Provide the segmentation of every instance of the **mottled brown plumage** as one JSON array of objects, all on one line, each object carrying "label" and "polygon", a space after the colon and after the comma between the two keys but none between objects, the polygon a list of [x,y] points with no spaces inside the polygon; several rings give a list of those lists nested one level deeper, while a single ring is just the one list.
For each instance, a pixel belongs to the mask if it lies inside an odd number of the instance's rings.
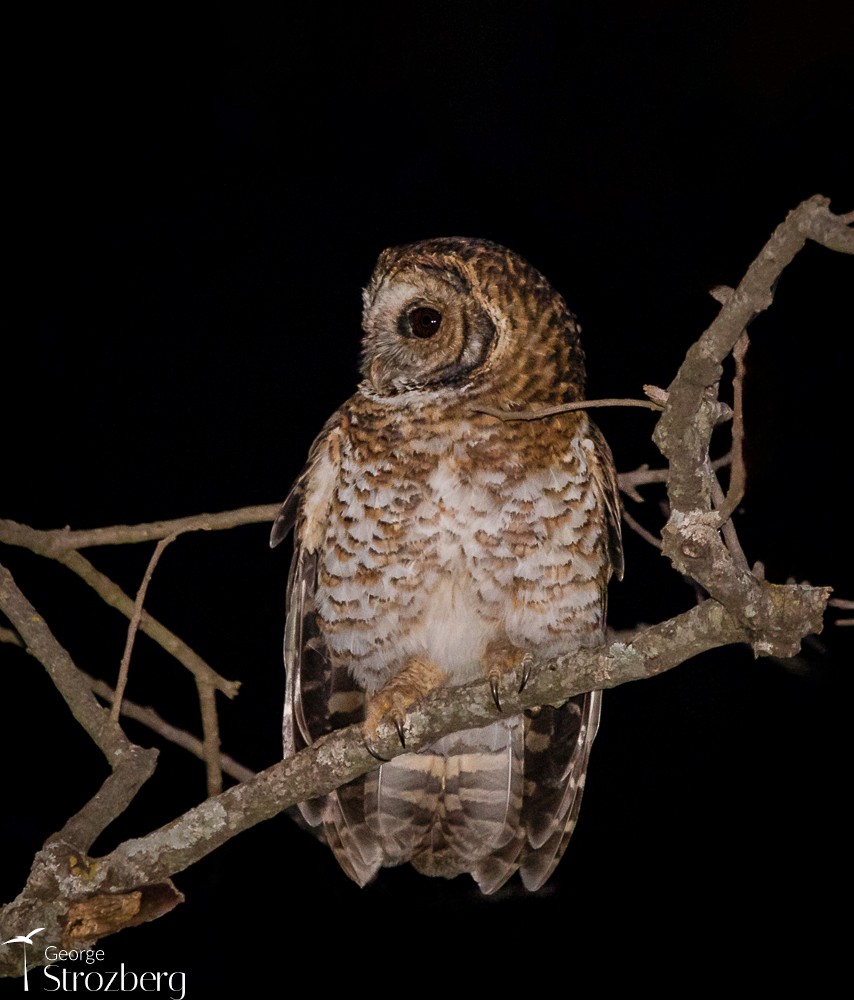
[{"label": "mottled brown plumage", "polygon": [[[537,421],[504,422],[477,411],[479,405],[529,409],[583,398],[584,367],[577,323],[562,299],[536,270],[507,249],[484,241],[449,237],[384,251],[364,295],[363,381],[358,391],[325,425],[273,531],[274,543],[296,521],[296,548],[290,579],[286,651],[285,754],[290,755],[331,729],[362,720],[368,743],[383,717],[404,728],[407,708],[431,689],[488,675],[496,693],[523,682],[526,661],[598,643],[603,636],[607,581],[621,566],[618,500],[610,451],[586,413],[580,410]],[[574,826],[599,713],[599,693],[592,693],[557,709],[548,708],[445,738],[425,752],[404,755],[337,792],[300,807],[308,823],[320,827],[346,873],[363,885],[384,865],[411,864],[431,876],[470,872],[486,893],[495,890],[518,869],[527,888],[540,887],[558,863]]]}]

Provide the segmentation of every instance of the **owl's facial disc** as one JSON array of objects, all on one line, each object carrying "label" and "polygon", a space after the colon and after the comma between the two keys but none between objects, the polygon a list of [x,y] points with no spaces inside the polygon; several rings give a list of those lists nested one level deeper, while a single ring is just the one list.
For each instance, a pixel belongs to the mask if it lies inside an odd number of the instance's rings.
[{"label": "owl's facial disc", "polygon": [[449,272],[422,267],[398,272],[382,281],[366,303],[363,321],[364,332],[362,370],[375,394],[386,396],[417,390],[431,390],[447,385],[459,386],[484,359],[494,336],[494,329],[488,318],[479,308],[458,275]]}]

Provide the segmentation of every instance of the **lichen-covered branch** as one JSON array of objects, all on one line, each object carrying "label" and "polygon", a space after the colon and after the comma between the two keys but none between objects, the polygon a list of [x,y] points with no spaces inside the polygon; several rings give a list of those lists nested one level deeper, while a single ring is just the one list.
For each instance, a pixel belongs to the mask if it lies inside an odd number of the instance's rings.
[{"label": "lichen-covered branch", "polygon": [[709,510],[709,486],[703,468],[708,456],[708,444],[714,424],[713,410],[714,390],[721,376],[721,364],[754,318],[771,305],[776,281],[809,239],[845,253],[854,253],[854,233],[841,218],[830,212],[828,198],[814,196],[795,208],[774,232],[739,284],[722,305],[717,317],[688,352],[668,392],[668,401],[653,437],[670,464],[669,492],[673,511]]},{"label": "lichen-covered branch", "polygon": [[716,481],[709,468],[709,445],[715,422],[716,393],[724,358],[736,347],[750,321],[771,304],[773,287],[786,266],[809,238],[835,249],[854,254],[854,232],[848,229],[844,220],[830,212],[828,200],[817,195],[798,206],[775,231],[732,294],[723,296],[719,314],[689,351],[668,391],[668,400],[653,437],[671,467],[667,485],[671,516],[662,533],[663,551],[677,569],[697,582],[711,595],[739,617],[744,626],[755,633],[751,643],[756,654],[788,657],[797,654],[801,638],[795,639],[794,620],[806,611],[820,619],[830,593],[815,591],[795,596],[788,587],[775,587],[751,573],[738,545],[731,552],[724,544],[719,533],[728,513],[711,509]]},{"label": "lichen-covered branch", "polygon": [[[289,760],[281,761],[251,779],[201,803],[167,826],[138,839],[128,840],[104,858],[91,859],[75,852],[75,845],[65,837],[52,838],[36,858],[28,885],[18,899],[0,911],[0,935],[34,921],[47,928],[45,943],[68,941],[67,929],[74,903],[142,891],[148,887],[168,885],[168,878],[190,866],[240,832],[307,798],[323,794],[379,765],[366,748],[359,725],[329,734]],[[512,714],[536,705],[561,703],[572,695],[595,688],[609,687],[658,674],[705,650],[744,639],[746,633],[726,610],[711,600],[669,621],[646,629],[627,641],[615,641],[600,649],[590,649],[537,664],[523,693],[505,700],[504,711]],[[417,751],[451,731],[488,724],[499,716],[487,682],[436,692],[411,712],[406,725],[407,748]],[[389,758],[403,752],[393,725],[384,726],[375,749]],[[0,973],[17,974],[17,964],[3,965],[8,958],[0,952]]]}]

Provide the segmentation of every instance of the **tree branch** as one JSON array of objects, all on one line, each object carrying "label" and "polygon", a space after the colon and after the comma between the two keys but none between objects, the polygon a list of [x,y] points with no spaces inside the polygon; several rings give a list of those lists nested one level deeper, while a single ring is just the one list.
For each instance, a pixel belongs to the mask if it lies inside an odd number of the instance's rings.
[{"label": "tree branch", "polygon": [[0,563],[0,608],[13,625],[29,651],[42,663],[77,721],[89,735],[111,765],[116,764],[133,748],[118,725],[110,718],[110,714],[99,704],[87,686],[81,682],[80,673],[67,652],[56,639],[46,623],[18,588],[11,573]]},{"label": "tree branch", "polygon": [[[226,679],[221,676],[181,639],[147,612],[142,612],[139,628],[165,649],[198,679],[211,684],[231,699],[236,695],[241,682]],[[55,558],[91,586],[106,603],[131,619],[134,611],[134,603],[117,584],[98,570],[78,552],[69,550],[58,554]]]},{"label": "tree branch", "polygon": [[[76,856],[70,865],[67,847],[53,840],[37,855],[28,885],[18,899],[0,911],[0,935],[36,920],[48,928],[44,943],[62,940],[73,904],[161,884],[246,829],[307,798],[323,794],[379,766],[364,744],[360,725],[331,733],[290,759],[281,761],[249,780],[201,803],[168,825],[141,838],[129,840],[99,860]],[[746,632],[731,615],[714,601],[708,601],[671,620],[638,633],[629,642],[617,641],[596,649],[586,649],[537,664],[523,693],[507,697],[503,710],[509,715],[537,705],[561,703],[574,694],[654,676],[701,652],[745,638]],[[412,710],[406,724],[407,752],[424,748],[449,732],[486,725],[500,718],[486,680],[461,687],[437,691]],[[376,749],[389,759],[403,752],[394,725],[383,724]],[[0,973],[18,974],[18,966],[0,952]]]},{"label": "tree branch", "polygon": [[[186,750],[201,760],[205,761],[205,750],[203,742],[191,734],[167,722],[155,711],[125,698],[122,702],[121,715],[144,725],[168,741]],[[240,764],[227,754],[220,754],[220,762],[223,772],[239,781],[248,781],[257,773]],[[93,693],[112,705],[116,694],[109,685],[80,671]]]},{"label": "tree branch", "polygon": [[215,698],[216,692],[213,686],[202,681],[197,680],[197,688],[201,710],[203,733],[203,758],[206,764],[208,796],[214,796],[222,792],[222,766],[220,758],[220,745],[219,724],[216,707]]},{"label": "tree branch", "polygon": [[[854,252],[854,235],[828,208],[828,201],[818,195],[799,205],[775,231],[732,294],[725,298],[718,316],[689,351],[668,391],[668,402],[652,437],[671,465],[667,484],[671,515],[662,533],[664,551],[676,569],[700,583],[711,596],[739,615],[749,630],[760,606],[771,599],[772,593],[783,593],[757,577],[733,558],[720,539],[721,518],[711,507],[713,484],[708,468],[708,449],[714,425],[715,390],[722,373],[722,361],[735,346],[750,321],[772,303],[772,287],[808,238],[847,252]],[[799,652],[800,640],[794,641],[787,624],[794,606],[781,607],[778,622],[758,631],[752,644],[756,654],[789,657]],[[823,608],[830,592],[804,594],[804,602]]]},{"label": "tree branch", "polygon": [[169,520],[133,525],[121,525],[84,530],[73,530],[66,528],[51,530],[38,530],[11,520],[0,519],[0,542],[28,548],[48,557],[55,557],[62,552],[101,545],[128,544],[150,541],[198,530],[206,531],[229,529],[237,526],[273,521],[279,509],[279,504],[251,506],[215,514],[204,514]]},{"label": "tree branch", "polygon": [[146,593],[155,569],[164,549],[176,538],[174,534],[158,541],[147,567],[134,604],[133,612],[129,624],[125,648],[121,661],[116,686],[115,697],[110,714],[114,722],[118,720],[121,710],[121,705],[128,678],[130,660],[136,634],[141,620]]},{"label": "tree branch", "polygon": [[113,771],[94,798],[75,815],[53,839],[67,839],[82,851],[88,850],[95,839],[115,818],[123,813],[139,789],[154,771],[158,754],[156,750],[144,750],[131,743],[107,711],[100,706],[67,652],[55,638],[47,625],[18,588],[6,567],[0,565],[0,607],[25,643],[27,648],[44,666],[75,718],[103,753]]},{"label": "tree branch", "polygon": [[595,400],[581,400],[549,407],[545,407],[534,410],[509,410],[483,405],[470,407],[472,411],[482,413],[496,417],[504,421],[534,420],[561,413],[604,407],[639,407],[662,412],[663,404],[649,400],[618,398]]}]

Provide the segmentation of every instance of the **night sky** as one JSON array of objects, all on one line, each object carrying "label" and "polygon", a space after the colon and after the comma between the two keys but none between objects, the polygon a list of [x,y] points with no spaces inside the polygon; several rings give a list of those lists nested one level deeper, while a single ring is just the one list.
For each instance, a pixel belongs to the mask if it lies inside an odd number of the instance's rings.
[{"label": "night sky", "polygon": [[[21,67],[7,98],[12,316],[3,341],[1,515],[45,529],[147,521],[283,500],[318,429],[358,383],[361,291],[382,248],[435,235],[492,238],[528,258],[563,294],[583,325],[591,396],[639,396],[644,383],[668,385],[686,349],[717,313],[709,288],[737,282],[774,227],[804,198],[821,192],[840,213],[854,208],[850,3],[526,3],[390,3],[333,5],[153,3],[32,10],[8,35]],[[467,877],[446,884],[400,868],[360,891],[341,873],[328,851],[282,816],[246,833],[176,880],[188,901],[162,920],[103,941],[112,967],[186,969],[190,998],[220,983],[292,991],[295,966],[346,989],[358,955],[369,987],[400,993],[383,955],[439,975],[445,947],[462,956],[471,977],[524,968],[569,976],[590,957],[638,954],[649,974],[668,976],[668,948],[704,970],[750,955],[756,973],[791,962],[825,969],[837,950],[825,894],[842,893],[850,864],[848,711],[854,630],[828,625],[795,667],[756,660],[736,647],[607,695],[578,830],[552,882],[533,897],[515,885],[486,900]],[[809,245],[782,277],[772,309],[753,324],[746,397],[748,492],[736,520],[749,560],[763,560],[771,580],[804,579],[854,599],[850,471],[852,400],[852,260]],[[165,551],[146,606],[243,690],[235,702],[220,701],[224,750],[256,770],[278,759],[284,679],[280,654],[289,545],[269,551],[267,525],[183,537]],[[100,786],[106,768],[35,660],[3,644],[0,732],[6,763],[0,800],[0,900],[19,892],[35,849]],[[62,567],[2,546],[1,557],[81,667],[113,682],[127,625]],[[100,852],[164,823],[204,796],[204,769],[192,757],[128,723],[131,739],[163,747],[158,770],[126,815],[95,845]],[[655,622],[690,607],[695,595],[649,545],[628,533],[626,582],[612,587],[612,624]],[[199,733],[194,683],[183,669],[142,636],[132,666],[128,697]],[[613,409],[597,416],[622,470],[658,463],[648,411]],[[92,562],[135,594],[151,548],[91,549]],[[647,504],[627,506],[652,531],[664,522],[652,490]]]}]

